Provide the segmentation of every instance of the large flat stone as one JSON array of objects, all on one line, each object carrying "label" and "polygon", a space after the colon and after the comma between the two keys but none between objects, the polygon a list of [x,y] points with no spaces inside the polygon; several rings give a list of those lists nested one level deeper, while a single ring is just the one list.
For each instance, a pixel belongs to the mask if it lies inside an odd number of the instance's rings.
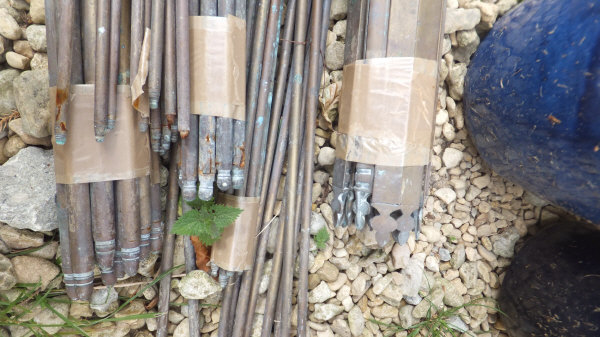
[{"label": "large flat stone", "polygon": [[0,167],[0,221],[16,228],[38,231],[49,231],[57,228],[57,222],[55,202],[56,187],[55,183],[53,155],[51,150],[45,150],[35,147],[28,147],[21,150],[13,157]]}]

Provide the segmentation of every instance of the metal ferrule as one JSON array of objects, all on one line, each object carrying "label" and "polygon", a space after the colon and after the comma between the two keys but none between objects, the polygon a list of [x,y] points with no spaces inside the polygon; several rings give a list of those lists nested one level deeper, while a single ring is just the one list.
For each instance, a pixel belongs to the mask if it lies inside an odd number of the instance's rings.
[{"label": "metal ferrule", "polygon": [[232,171],[232,184],[234,189],[239,189],[243,188],[244,180],[244,170],[240,168],[236,167],[234,167]]},{"label": "metal ferrule", "polygon": [[184,200],[189,201],[194,200],[196,196],[196,181],[194,180],[183,180],[181,184],[182,195]]},{"label": "metal ferrule", "polygon": [[198,194],[198,198],[202,200],[206,201],[210,200],[213,196],[214,175],[206,175],[202,174],[198,176],[199,183]]},{"label": "metal ferrule", "polygon": [[218,188],[222,191],[226,191],[230,189],[232,185],[232,181],[231,170],[218,170],[217,173],[217,184]]}]

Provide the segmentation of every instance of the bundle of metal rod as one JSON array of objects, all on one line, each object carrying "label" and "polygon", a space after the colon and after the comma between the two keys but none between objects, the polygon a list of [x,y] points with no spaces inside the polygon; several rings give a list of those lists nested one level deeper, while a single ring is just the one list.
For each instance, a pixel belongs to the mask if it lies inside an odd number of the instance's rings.
[{"label": "bundle of metal rod", "polygon": [[[404,244],[413,230],[418,234],[426,180],[426,165],[396,167],[359,163],[353,164],[337,158],[334,168],[334,200],[332,207],[336,215],[336,225],[347,226],[352,222],[352,212],[354,213],[357,229],[361,229],[366,222],[374,232],[379,246],[385,245],[391,236],[399,244]],[[418,54],[430,54],[433,61],[439,59],[440,28],[443,21],[443,1],[437,2],[418,1],[412,2],[381,0],[351,2],[349,10],[347,30],[347,40],[352,42],[346,44],[345,63],[349,64],[361,58],[408,57],[422,57]],[[414,26],[407,29],[406,19]],[[406,17],[407,13],[414,13],[412,17]],[[362,45],[367,46],[362,53]],[[414,9],[404,13],[407,8]],[[355,194],[352,201],[352,189]],[[410,184],[414,187],[405,189]],[[388,188],[394,185],[398,188]]]}]

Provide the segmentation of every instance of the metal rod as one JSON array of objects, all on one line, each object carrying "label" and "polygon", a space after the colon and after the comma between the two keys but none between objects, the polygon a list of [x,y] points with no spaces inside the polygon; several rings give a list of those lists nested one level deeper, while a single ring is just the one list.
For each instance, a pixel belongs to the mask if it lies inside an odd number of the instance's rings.
[{"label": "metal rod", "polygon": [[143,260],[147,259],[151,250],[150,243],[152,224],[151,186],[150,181],[150,176],[146,176],[138,178],[138,182],[140,201],[140,208],[139,206],[140,214],[140,259]]},{"label": "metal rod", "polygon": [[111,26],[110,11],[111,0],[98,0],[97,5],[96,38],[96,66],[95,73],[100,75],[95,77],[94,116],[94,131],[97,142],[103,142],[108,126],[108,104],[109,82],[109,77],[103,74],[109,74],[110,30]]},{"label": "metal rod", "polygon": [[[165,37],[165,44],[164,63],[164,112],[166,119],[167,128],[172,132],[177,132],[172,128],[177,119],[176,90],[176,61],[175,52],[176,48],[175,43],[175,5],[173,1],[166,1],[165,26],[166,26]],[[162,148],[166,151],[169,149],[172,135],[167,133],[163,123],[163,133]],[[198,7],[198,1],[195,0],[190,2],[196,3],[196,7]]]},{"label": "metal rod", "polygon": [[[198,197],[202,200],[210,200],[213,195],[213,188],[216,170],[216,158],[215,154],[216,148],[216,117],[201,115],[197,117],[199,121],[198,150],[199,150],[198,163],[198,179],[199,183],[198,190]],[[217,5],[217,0],[203,0],[201,3],[200,16],[216,16],[218,12]]]},{"label": "metal rod", "polygon": [[[288,169],[286,178],[289,182],[289,188],[287,192],[288,201],[285,225],[286,229],[284,244],[285,251],[282,274],[282,289],[281,294],[286,297],[282,299],[281,322],[280,336],[290,336],[291,303],[293,276],[293,266],[294,226],[293,220],[295,219],[298,177],[298,167],[300,147],[301,102],[302,98],[302,81],[296,80],[293,85],[292,92],[292,104],[290,122],[290,135],[288,157]],[[298,43],[294,47],[293,57],[294,61],[294,66],[292,77],[296,79],[302,79],[304,62],[306,27],[307,10],[308,4],[301,0],[298,4],[296,24],[295,39]]]},{"label": "metal rod", "polygon": [[93,290],[93,283],[94,275],[93,273],[94,261],[91,224],[89,184],[72,184],[67,187],[69,191],[69,234],[71,257],[71,263],[73,279],[76,286],[77,300],[88,300]]},{"label": "metal rod", "polygon": [[297,331],[299,337],[307,337],[308,300],[308,263],[310,244],[310,228],[312,205],[312,195],[314,160],[314,146],[315,124],[316,120],[318,99],[320,84],[319,64],[323,64],[320,55],[321,35],[322,25],[326,25],[322,21],[323,2],[315,0],[312,7],[312,19],[310,54],[309,69],[307,87],[306,114],[304,147],[305,157],[304,159],[303,206],[301,210],[302,215],[300,247],[298,297],[298,320]]},{"label": "metal rod", "polygon": [[[291,0],[287,5],[287,9],[280,60],[277,76],[276,86],[272,109],[272,113],[267,146],[265,163],[260,196],[261,204],[265,208],[259,208],[259,214],[258,218],[261,223],[261,234],[255,257],[254,270],[248,306],[248,313],[254,313],[258,296],[258,289],[263,269],[266,250],[270,229],[268,225],[271,220],[284,159],[286,145],[281,150],[279,144],[287,142],[289,119],[289,103],[291,95],[291,85],[288,79],[295,14],[296,0]],[[249,318],[246,323],[245,336],[251,331],[253,320]],[[285,100],[286,104],[283,117],[281,112]]]},{"label": "metal rod", "polygon": [[[162,243],[164,234],[163,230],[164,224],[162,220],[161,200],[160,193],[160,183],[151,184],[150,194],[151,206],[151,218],[152,224],[150,242],[151,252],[154,254],[158,254],[162,247]],[[158,153],[153,152],[151,155],[151,170],[157,174],[159,174],[160,168],[160,158]],[[172,157],[174,155],[172,151],[171,153]]]},{"label": "metal rod", "polygon": [[82,33],[83,37],[82,41],[83,53],[83,63],[84,81],[88,84],[93,84],[95,81],[95,60],[96,38],[96,0],[90,0],[82,2]]},{"label": "metal rod", "polygon": [[[194,299],[188,299],[189,325],[189,330],[190,336],[200,336],[200,329],[198,315],[198,309],[199,301]],[[189,236],[184,236],[184,250],[185,264],[186,274],[196,269],[196,265],[195,252],[191,240]],[[191,206],[189,206],[186,202],[182,202],[182,213],[186,213],[191,210]]]},{"label": "metal rod", "polygon": [[[189,5],[188,3],[189,8],[190,16],[196,16],[199,14],[200,6],[200,1],[198,0],[189,0]],[[169,2],[171,2],[172,1],[167,1],[167,6]]]},{"label": "metal rod", "polygon": [[[57,218],[59,233],[60,244],[63,276],[63,280],[68,297],[73,300],[78,298],[75,282],[73,277],[71,260],[69,224],[69,205],[68,200],[69,194],[68,185],[58,184],[56,185],[57,193],[56,197],[57,213]],[[54,8],[50,7],[51,12],[53,12]],[[49,10],[47,6],[45,10]],[[47,19],[46,23],[50,23]]]},{"label": "metal rod", "polygon": [[115,215],[114,196],[113,181],[101,182],[90,184],[91,211],[92,221],[92,228],[96,257],[96,261],[100,269],[103,283],[108,286],[113,286],[116,282],[116,276],[113,270],[113,264],[116,244],[115,239]]},{"label": "metal rod", "polygon": [[127,180],[119,180],[116,184],[117,214],[117,225],[120,247],[119,246],[124,272],[131,277],[137,273],[140,253],[140,225],[139,202],[138,187],[136,183],[136,179],[129,179]]},{"label": "metal rod", "polygon": [[72,51],[73,45],[72,35],[74,20],[74,7],[75,5],[73,0],[61,0],[58,9],[56,13],[58,30],[58,35],[57,60],[62,60],[58,63],[57,82],[56,107],[54,131],[55,133],[55,141],[57,145],[65,145],[67,138],[67,131],[68,127],[66,123],[68,110],[69,96],[71,80]]},{"label": "metal rod", "polygon": [[109,43],[110,47],[109,49],[108,96],[108,115],[107,119],[106,132],[108,132],[114,128],[116,119],[117,107],[116,99],[117,93],[118,71],[119,65],[120,41],[120,26],[121,22],[120,18],[121,14],[121,0],[111,0],[110,9],[110,39]]},{"label": "metal rod", "polygon": [[[246,140],[245,149],[252,149],[252,144],[254,132],[258,94],[261,76],[261,71],[263,59],[263,53],[265,45],[265,35],[267,27],[267,22],[270,5],[270,0],[259,0],[256,16],[254,29],[253,44],[251,59],[251,64],[247,84],[246,109]],[[248,186],[248,169],[244,173],[244,186],[243,190],[247,192]],[[246,163],[252,163],[249,151],[246,151]]]},{"label": "metal rod", "polygon": [[[273,168],[270,183],[269,192],[265,207],[265,211],[263,219],[263,227],[269,224],[272,220],[276,197],[288,142],[289,122],[289,118],[291,107],[291,94],[292,82],[290,77],[288,84],[284,109],[281,122],[281,130],[278,138],[276,156],[274,160],[275,164]],[[272,321],[278,294],[280,276],[281,272],[281,262],[283,257],[284,221],[280,220],[277,230],[276,246],[272,262],[272,269],[265,307],[265,313],[263,319],[263,326],[261,336],[270,336],[273,323]],[[256,261],[262,259],[264,265],[264,256],[266,252],[261,251],[266,249],[266,242],[263,249],[259,242],[259,253],[257,253]],[[285,202],[279,219],[285,219],[284,213],[286,209]],[[255,290],[253,284],[253,295],[257,297],[258,290]],[[263,233],[266,238],[267,242],[269,234]],[[269,231],[266,227],[263,231]]]},{"label": "metal rod", "polygon": [[151,129],[151,145],[154,152],[160,151],[161,131],[162,122],[160,117],[159,102],[161,90],[162,69],[164,42],[165,8],[165,0],[152,0],[151,22],[151,30],[152,28],[149,66],[148,83],[149,103],[151,111],[151,121],[150,125]]},{"label": "metal rod", "polygon": [[[215,163],[217,175],[217,186],[222,191],[228,191],[232,186],[233,145],[233,119],[229,118],[217,117],[215,120],[216,133],[215,146]],[[218,0],[217,12],[218,16],[226,17],[229,15],[235,15],[235,0]]]},{"label": "metal rod", "polygon": [[189,66],[190,62],[189,47],[189,15],[188,0],[176,0],[176,43],[178,47],[176,50],[177,93],[178,127],[181,138],[186,138],[190,131],[190,85]]},{"label": "metal rod", "polygon": [[[179,194],[177,166],[179,158],[179,144],[177,143],[171,149],[170,157],[167,202],[166,211],[166,221],[165,236],[163,246],[163,252],[160,269],[162,273],[166,272],[173,267],[173,259],[175,239],[175,235],[170,232],[177,216]],[[167,337],[168,333],[167,328],[168,322],[169,300],[171,288],[171,274],[167,274],[160,282],[159,289],[159,298],[157,311],[162,314],[157,319],[157,337]]]}]

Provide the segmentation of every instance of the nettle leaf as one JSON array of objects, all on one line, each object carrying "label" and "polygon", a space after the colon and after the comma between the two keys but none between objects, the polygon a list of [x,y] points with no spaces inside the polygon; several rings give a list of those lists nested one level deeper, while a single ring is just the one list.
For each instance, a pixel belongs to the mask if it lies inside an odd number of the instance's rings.
[{"label": "nettle leaf", "polygon": [[181,216],[175,222],[171,231],[173,234],[195,236],[206,246],[210,246],[220,239],[225,228],[230,225],[238,218],[242,211],[242,209],[231,207],[225,205],[215,204],[214,200],[204,201],[197,199],[187,203],[193,208]]},{"label": "nettle leaf", "polygon": [[314,237],[314,240],[316,245],[319,250],[322,250],[326,248],[326,243],[329,241],[330,237],[329,233],[326,227],[322,227],[316,234]]}]

